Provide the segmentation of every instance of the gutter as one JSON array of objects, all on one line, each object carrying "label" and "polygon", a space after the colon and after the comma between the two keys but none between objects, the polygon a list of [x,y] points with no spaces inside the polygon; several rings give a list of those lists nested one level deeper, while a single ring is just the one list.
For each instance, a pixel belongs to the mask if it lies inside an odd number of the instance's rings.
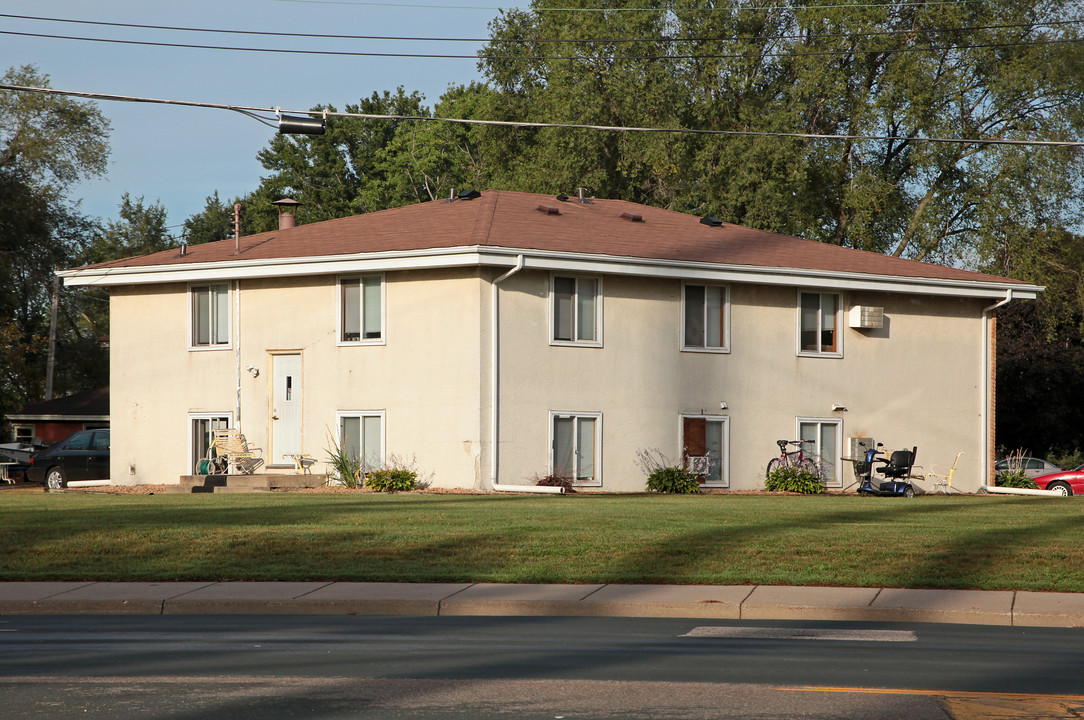
[{"label": "gutter", "polygon": [[494,280],[492,284],[491,313],[491,433],[490,441],[491,455],[491,465],[490,480],[493,491],[550,494],[563,494],[563,488],[542,486],[501,484],[499,480],[498,465],[499,460],[500,396],[500,338],[499,315],[499,284],[525,268],[525,256],[521,254],[517,256],[515,266]]},{"label": "gutter", "polygon": [[1013,288],[1006,291],[1006,297],[996,303],[985,308],[982,313],[983,327],[983,342],[982,365],[983,388],[981,426],[983,431],[982,450],[983,464],[982,468],[983,488],[988,493],[1022,495],[1055,496],[1060,495],[1054,491],[1033,489],[999,487],[994,484],[994,478],[990,476],[990,459],[991,455],[989,426],[990,416],[991,387],[995,380],[991,375],[990,317],[992,312],[1013,300]]}]

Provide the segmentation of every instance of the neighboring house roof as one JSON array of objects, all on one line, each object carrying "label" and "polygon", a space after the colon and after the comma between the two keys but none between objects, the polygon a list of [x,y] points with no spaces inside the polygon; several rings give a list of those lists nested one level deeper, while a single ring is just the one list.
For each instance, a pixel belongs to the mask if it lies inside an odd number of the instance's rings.
[{"label": "neighboring house roof", "polygon": [[7,415],[9,420],[18,422],[73,421],[101,421],[109,419],[109,386],[77,393],[68,396],[26,405],[19,413]]},{"label": "neighboring house roof", "polygon": [[362,270],[474,265],[513,266],[523,254],[526,267],[803,285],[819,277],[836,286],[988,297],[1007,295],[1033,298],[1042,288],[1025,282],[842,247],[725,223],[715,227],[701,223],[697,216],[618,200],[592,199],[585,202],[546,195],[506,191],[485,191],[476,199],[429,202],[189,247],[183,255],[177,249],[62,271],[67,284],[127,284],[347,272]]}]

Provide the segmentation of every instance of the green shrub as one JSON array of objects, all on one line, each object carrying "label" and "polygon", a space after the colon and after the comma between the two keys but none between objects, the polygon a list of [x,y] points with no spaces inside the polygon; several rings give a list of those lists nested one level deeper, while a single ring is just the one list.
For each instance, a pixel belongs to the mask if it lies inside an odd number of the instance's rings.
[{"label": "green shrub", "polygon": [[1038,489],[1038,485],[1033,480],[1029,478],[1020,470],[999,472],[995,477],[995,485],[1000,487],[1024,489]]},{"label": "green shrub", "polygon": [[360,481],[362,465],[360,459],[351,454],[346,452],[329,432],[329,440],[332,446],[327,449],[329,472],[330,479],[336,481],[349,488],[356,488],[360,486]]},{"label": "green shrub", "polygon": [[400,468],[379,468],[366,473],[364,482],[367,487],[378,492],[410,491],[416,489],[417,473],[411,470]]},{"label": "green shrub", "polygon": [[657,492],[685,494],[694,494],[702,492],[697,481],[697,475],[681,467],[668,466],[670,467],[660,467],[651,472],[647,481],[647,488],[652,491]]},{"label": "green shrub", "polygon": [[814,473],[794,467],[787,467],[774,470],[768,474],[765,483],[765,490],[773,492],[789,492],[805,494],[818,494],[826,491],[821,477]]}]

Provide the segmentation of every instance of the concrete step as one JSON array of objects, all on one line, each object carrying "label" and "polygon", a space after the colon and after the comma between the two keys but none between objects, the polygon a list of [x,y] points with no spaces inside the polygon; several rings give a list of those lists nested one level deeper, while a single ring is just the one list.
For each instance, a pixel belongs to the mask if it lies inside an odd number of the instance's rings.
[{"label": "concrete step", "polygon": [[327,475],[261,473],[249,475],[233,475],[181,476],[178,486],[171,486],[167,492],[176,493],[224,492],[264,492],[276,489],[318,487],[326,485]]}]

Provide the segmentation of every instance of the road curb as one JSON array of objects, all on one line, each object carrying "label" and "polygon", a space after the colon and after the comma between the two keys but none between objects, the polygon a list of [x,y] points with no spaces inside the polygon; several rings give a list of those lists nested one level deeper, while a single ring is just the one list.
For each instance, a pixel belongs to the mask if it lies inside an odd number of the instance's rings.
[{"label": "road curb", "polygon": [[1084,594],[998,591],[766,586],[578,585],[556,584],[301,582],[176,582],[172,583],[108,582],[0,582],[0,615],[137,614],[289,614],[328,615],[678,617],[741,620],[797,620],[946,623],[1059,627],[1084,627]]}]

